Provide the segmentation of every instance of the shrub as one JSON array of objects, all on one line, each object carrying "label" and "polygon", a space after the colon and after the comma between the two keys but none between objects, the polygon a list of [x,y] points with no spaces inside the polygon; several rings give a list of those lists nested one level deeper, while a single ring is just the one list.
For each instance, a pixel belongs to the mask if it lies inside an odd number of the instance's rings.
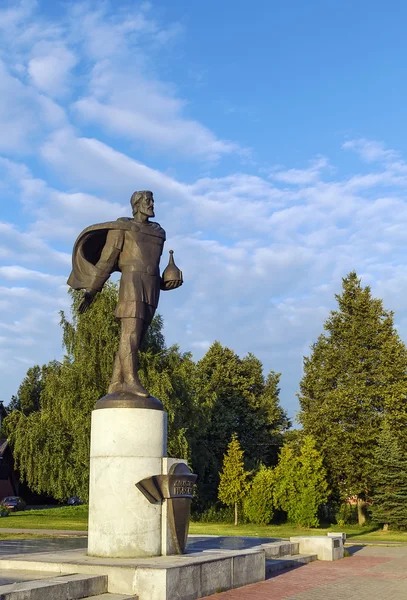
[{"label": "shrub", "polygon": [[194,521],[209,523],[234,523],[234,507],[219,507],[218,505],[214,504],[204,512],[193,516]]},{"label": "shrub", "polygon": [[337,511],[335,516],[337,524],[342,527],[346,524],[353,524],[357,523],[357,508],[352,506],[347,502],[343,502],[339,507]]},{"label": "shrub", "polygon": [[244,514],[248,521],[257,524],[264,525],[269,524],[272,520],[274,513],[273,493],[274,479],[273,469],[267,468],[262,465],[253,480],[248,493],[243,500],[243,508]]}]

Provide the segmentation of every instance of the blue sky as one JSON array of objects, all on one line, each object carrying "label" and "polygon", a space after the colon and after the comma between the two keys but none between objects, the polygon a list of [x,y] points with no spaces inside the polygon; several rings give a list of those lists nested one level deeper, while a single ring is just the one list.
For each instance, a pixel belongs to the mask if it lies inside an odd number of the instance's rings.
[{"label": "blue sky", "polygon": [[62,356],[58,310],[70,308],[65,284],[70,268],[70,252],[77,234],[87,225],[129,214],[129,197],[135,189],[153,189],[156,199],[156,218],[167,231],[167,249],[174,248],[176,261],[185,274],[185,286],[161,299],[167,343],[176,343],[199,358],[216,338],[242,355],[250,351],[261,358],[266,368],[282,372],[281,401],[292,417],[299,406],[295,397],[301,375],[302,357],[319,334],[341,284],[341,278],[354,268],[388,309],[393,309],[400,335],[407,342],[405,245],[407,236],[407,153],[405,131],[407,5],[402,2],[263,0],[253,3],[238,1],[66,2],[22,0],[0,4],[0,186],[0,355],[1,397],[8,403],[29,366]]}]

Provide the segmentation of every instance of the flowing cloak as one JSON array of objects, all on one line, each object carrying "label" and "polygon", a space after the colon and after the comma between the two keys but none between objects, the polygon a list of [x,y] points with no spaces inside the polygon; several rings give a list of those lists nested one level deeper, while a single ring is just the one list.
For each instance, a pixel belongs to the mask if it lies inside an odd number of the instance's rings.
[{"label": "flowing cloak", "polygon": [[[68,285],[77,290],[82,289],[95,289],[100,291],[107,277],[101,276],[100,270],[96,267],[106,242],[107,235],[110,230],[119,230],[130,231],[131,225],[130,220],[120,219],[115,221],[92,225],[83,230],[75,242],[72,255],[72,271],[67,281]],[[117,263],[111,272],[120,271]]]},{"label": "flowing cloak", "polygon": [[[119,220],[90,226],[81,233],[75,243],[72,258],[73,268],[67,283],[74,289],[92,289],[100,292],[105,282],[114,271],[122,272],[120,283],[118,304],[115,313],[117,318],[132,317],[139,317],[150,323],[158,304],[160,292],[159,260],[165,238],[165,232],[158,223],[150,222],[147,230],[143,225],[136,225],[132,219],[123,218]],[[122,236],[108,236],[109,232],[116,233],[130,233],[129,241],[130,245],[126,245]],[[108,250],[108,257],[107,262],[103,257],[105,245]],[[147,249],[147,257],[143,255],[142,248]],[[148,260],[150,252],[152,263]]]}]

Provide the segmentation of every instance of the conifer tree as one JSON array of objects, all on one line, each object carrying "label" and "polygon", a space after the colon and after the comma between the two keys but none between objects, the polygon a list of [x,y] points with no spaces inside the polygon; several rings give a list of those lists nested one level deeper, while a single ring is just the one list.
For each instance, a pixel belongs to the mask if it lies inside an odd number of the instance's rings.
[{"label": "conifer tree", "polygon": [[220,501],[229,506],[234,506],[235,512],[235,526],[238,526],[238,507],[246,493],[248,488],[248,481],[249,473],[245,471],[243,458],[244,454],[236,435],[234,434],[228,446],[227,452],[224,457],[223,464],[223,469],[220,475],[220,481],[218,491],[218,496]]},{"label": "conifer tree", "polygon": [[274,499],[275,505],[285,511],[289,522],[305,527],[319,527],[318,513],[320,506],[326,502],[328,497],[328,485],[326,479],[326,473],[321,455],[316,448],[315,440],[308,434],[296,441],[283,446],[277,466],[274,470]]},{"label": "conifer tree", "polygon": [[244,515],[250,522],[263,525],[267,525],[271,522],[274,514],[274,501],[273,496],[275,477],[273,468],[268,468],[263,465],[261,465],[258,471],[255,475],[245,496],[243,502]]},{"label": "conifer tree", "polygon": [[372,466],[372,481],[373,485],[371,495],[373,502],[371,508],[373,522],[381,525],[385,528],[407,530],[407,457],[401,450],[400,445],[394,435],[389,424],[385,423],[378,440],[378,445],[375,451]]},{"label": "conifer tree", "polygon": [[311,348],[311,355],[304,358],[304,373],[300,386],[299,398],[301,409],[299,417],[305,432],[313,435],[322,454],[327,471],[331,489],[345,499],[351,496],[358,497],[359,523],[364,521],[363,507],[371,482],[369,465],[372,461],[383,414],[391,422],[394,434],[399,437],[403,448],[407,448],[407,350],[394,328],[392,312],[384,309],[381,300],[373,298],[369,287],[363,287],[355,272],[351,272],[343,281],[342,293],[336,296],[339,308],[332,312],[324,324],[325,332]]},{"label": "conifer tree", "polygon": [[282,434],[290,425],[290,421],[279,403],[279,374],[271,371],[265,380],[261,362],[251,354],[241,358],[232,350],[215,342],[197,364],[196,375],[194,386],[197,422],[192,442],[192,459],[194,472],[199,473],[198,486],[198,499],[202,509],[215,501],[222,461],[232,435],[235,431],[245,454],[245,460],[249,469],[256,469],[260,463],[270,466],[276,464],[278,451],[282,443]]}]

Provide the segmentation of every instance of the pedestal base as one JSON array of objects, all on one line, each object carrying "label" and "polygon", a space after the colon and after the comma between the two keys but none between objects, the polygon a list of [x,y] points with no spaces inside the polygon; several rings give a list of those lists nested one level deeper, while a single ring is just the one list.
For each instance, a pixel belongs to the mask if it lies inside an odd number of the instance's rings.
[{"label": "pedestal base", "polygon": [[103,410],[93,410],[91,432],[88,554],[92,556],[115,558],[129,558],[159,556],[161,552],[161,503],[151,504],[136,487],[136,483],[144,478],[159,474],[162,468],[162,459],[166,454],[167,414],[161,410],[141,408],[107,408]]},{"label": "pedestal base", "polygon": [[138,408],[156,410],[164,410],[163,405],[160,400],[152,396],[146,397],[141,396],[127,392],[117,392],[115,393],[109,394],[98,400],[95,406],[95,410],[107,408]]},{"label": "pedestal base", "polygon": [[134,594],[141,600],[191,600],[201,598],[218,592],[265,580],[265,551],[259,548],[250,550],[230,551],[210,550],[172,557],[162,557],[146,559],[106,559],[89,557],[81,551],[72,551],[66,552],[12,556],[0,559],[0,569],[23,569],[47,571],[60,574],[74,573],[101,574],[108,576],[108,591],[112,593]]}]

